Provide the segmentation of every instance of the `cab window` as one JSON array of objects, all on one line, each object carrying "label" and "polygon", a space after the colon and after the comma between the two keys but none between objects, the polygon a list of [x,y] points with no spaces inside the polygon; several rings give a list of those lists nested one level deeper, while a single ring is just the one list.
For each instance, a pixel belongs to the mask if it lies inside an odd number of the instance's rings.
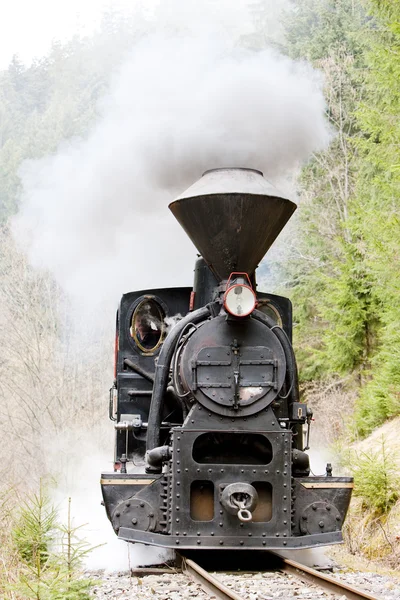
[{"label": "cab window", "polygon": [[163,336],[165,327],[164,322],[165,315],[160,305],[154,299],[144,299],[137,306],[133,313],[131,322],[130,333],[136,344],[141,351],[147,353],[151,353],[155,351],[161,343]]}]

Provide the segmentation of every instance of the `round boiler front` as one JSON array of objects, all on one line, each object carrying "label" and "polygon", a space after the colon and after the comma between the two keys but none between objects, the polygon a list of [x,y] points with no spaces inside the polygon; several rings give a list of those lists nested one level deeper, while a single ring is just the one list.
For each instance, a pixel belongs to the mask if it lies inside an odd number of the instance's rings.
[{"label": "round boiler front", "polygon": [[263,324],[250,317],[241,321],[227,319],[224,314],[202,324],[189,338],[180,352],[179,361],[179,373],[181,384],[185,392],[189,392],[198,402],[208,409],[220,415],[235,417],[243,417],[254,414],[264,409],[276,398],[285,380],[286,362],[283,348],[273,332]]}]

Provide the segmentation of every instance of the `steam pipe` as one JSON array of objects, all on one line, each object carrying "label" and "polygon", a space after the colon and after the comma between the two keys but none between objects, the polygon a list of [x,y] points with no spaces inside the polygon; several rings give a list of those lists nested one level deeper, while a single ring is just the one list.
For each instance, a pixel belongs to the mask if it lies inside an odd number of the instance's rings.
[{"label": "steam pipe", "polygon": [[297,402],[299,401],[298,378],[297,366],[292,346],[284,330],[279,326],[269,317],[260,311],[258,310],[254,310],[251,317],[263,323],[275,334],[282,346],[284,351],[289,375],[289,379],[292,387],[291,391],[292,401]]},{"label": "steam pipe", "polygon": [[163,462],[168,461],[171,457],[171,450],[169,446],[163,446],[156,448],[154,448],[146,453],[146,458],[149,466],[159,468]]},{"label": "steam pipe", "polygon": [[[189,323],[197,324],[210,316],[212,306],[208,305],[190,313],[180,321],[172,330],[167,337],[160,352],[154,376],[154,383],[149,415],[146,446],[148,451],[160,446],[160,430],[162,418],[162,412],[164,396],[166,392],[169,379],[170,364],[173,357],[176,345],[182,331]],[[149,468],[153,473],[155,469]]]},{"label": "steam pipe", "polygon": [[137,373],[149,381],[153,383],[154,379],[153,375],[129,359],[125,358],[123,362],[125,363],[123,364],[129,367],[129,368]]}]

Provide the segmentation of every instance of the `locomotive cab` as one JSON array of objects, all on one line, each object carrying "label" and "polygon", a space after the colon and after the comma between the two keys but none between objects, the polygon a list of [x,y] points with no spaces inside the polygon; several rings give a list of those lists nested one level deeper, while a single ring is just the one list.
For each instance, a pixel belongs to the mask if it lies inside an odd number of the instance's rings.
[{"label": "locomotive cab", "polygon": [[[139,466],[144,463],[147,427],[156,364],[165,339],[172,324],[179,316],[188,312],[189,301],[192,288],[177,288],[173,289],[154,289],[128,293],[123,296],[117,313],[116,326],[115,376],[114,383],[110,391],[109,417],[115,422],[116,436],[114,461],[116,471],[123,465],[130,467]],[[166,440],[171,424],[182,423],[182,408],[171,393],[166,393],[163,411],[162,438]]]},{"label": "locomotive cab", "polygon": [[292,344],[292,311],[289,299],[256,291],[255,273],[257,265],[296,208],[263,178],[260,172],[247,169],[217,169],[205,173],[201,179],[169,206],[202,255],[196,263],[193,288],[147,290],[123,295],[118,313],[115,380],[110,397],[110,418],[116,422],[115,472],[103,474],[101,482],[106,511],[117,535],[124,540],[177,548],[269,549],[306,547],[342,542],[341,528],[349,504],[353,479],[333,476],[329,466],[325,477],[310,476],[309,460],[303,440],[303,428],[309,429],[312,413],[299,397],[297,370]]}]

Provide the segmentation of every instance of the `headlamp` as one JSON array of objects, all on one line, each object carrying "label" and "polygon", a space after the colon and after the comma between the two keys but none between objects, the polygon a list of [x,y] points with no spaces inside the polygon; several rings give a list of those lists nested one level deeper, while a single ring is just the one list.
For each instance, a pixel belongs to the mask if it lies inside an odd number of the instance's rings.
[{"label": "headlamp", "polygon": [[236,317],[244,317],[249,315],[256,307],[256,296],[251,286],[251,282],[247,273],[237,273],[233,272],[229,277],[223,303],[224,307],[228,313]]}]

